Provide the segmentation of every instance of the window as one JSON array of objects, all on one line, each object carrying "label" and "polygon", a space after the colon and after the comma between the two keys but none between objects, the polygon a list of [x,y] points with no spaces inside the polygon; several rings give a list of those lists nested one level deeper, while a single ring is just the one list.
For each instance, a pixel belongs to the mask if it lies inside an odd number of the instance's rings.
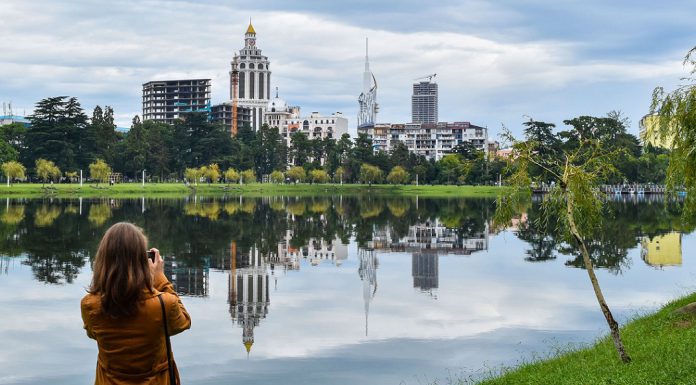
[{"label": "window", "polygon": [[249,66],[250,69],[254,69],[255,67],[253,63],[250,63]]},{"label": "window", "polygon": [[303,123],[303,130],[307,131],[308,129],[309,131],[309,123],[306,119]]},{"label": "window", "polygon": [[245,69],[246,67],[245,68],[245,63],[241,63],[240,65],[240,69]]},{"label": "window", "polygon": [[263,64],[259,64],[258,67],[259,70],[262,70],[263,68]]}]

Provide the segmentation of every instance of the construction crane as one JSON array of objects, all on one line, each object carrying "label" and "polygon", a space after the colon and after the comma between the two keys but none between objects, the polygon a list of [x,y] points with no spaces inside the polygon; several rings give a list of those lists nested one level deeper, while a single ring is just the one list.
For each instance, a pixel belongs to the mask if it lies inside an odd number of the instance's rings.
[{"label": "construction crane", "polygon": [[235,58],[232,63],[231,79],[233,88],[232,109],[232,117],[231,134],[233,137],[237,135],[238,129],[238,90],[239,72],[237,68],[237,62]]},{"label": "construction crane", "polygon": [[435,78],[437,75],[438,74],[434,73],[432,74],[431,74],[417,78],[413,79],[414,80],[418,80],[427,78],[430,83],[434,77]]}]

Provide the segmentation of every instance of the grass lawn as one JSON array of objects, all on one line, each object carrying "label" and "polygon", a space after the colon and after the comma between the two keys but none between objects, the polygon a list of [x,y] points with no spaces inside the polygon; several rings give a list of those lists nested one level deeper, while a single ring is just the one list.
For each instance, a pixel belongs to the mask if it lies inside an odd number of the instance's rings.
[{"label": "grass lawn", "polygon": [[[634,320],[622,328],[622,337],[633,362],[626,364],[621,363],[611,340],[607,337],[600,340],[594,345],[585,349],[563,353],[552,359],[523,365],[505,372],[499,377],[482,381],[480,385],[526,384],[579,385],[642,385],[696,384],[696,317],[688,315],[673,315],[672,311],[684,305],[696,301],[696,293],[670,303],[656,313]],[[463,379],[461,384],[470,384]]]},{"label": "grass lawn", "polygon": [[196,186],[186,186],[180,183],[146,183],[144,187],[139,183],[125,183],[112,186],[105,184],[97,185],[61,184],[48,185],[23,183],[25,184],[0,185],[0,197],[29,197],[33,196],[82,197],[139,197],[143,196],[174,197],[194,194],[203,195],[222,195],[226,194],[255,196],[274,195],[303,195],[307,196],[345,194],[370,194],[399,196],[458,197],[495,197],[501,188],[492,186],[452,186],[438,185],[434,186],[396,185],[374,185],[346,184],[342,185],[332,184],[267,184],[255,183],[243,185],[235,184],[230,185],[222,184],[200,184]]}]

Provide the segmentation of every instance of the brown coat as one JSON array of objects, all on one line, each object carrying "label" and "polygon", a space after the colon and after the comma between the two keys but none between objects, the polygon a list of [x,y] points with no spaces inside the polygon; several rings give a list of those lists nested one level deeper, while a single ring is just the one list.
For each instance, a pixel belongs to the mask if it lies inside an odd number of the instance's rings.
[{"label": "brown coat", "polygon": [[[88,294],[81,300],[81,308],[84,327],[89,337],[97,341],[99,351],[97,363],[95,385],[108,384],[132,384],[169,385],[169,376],[161,306],[157,297],[161,292],[165,305],[169,334],[174,335],[190,328],[191,324],[189,315],[164,274],[159,274],[154,280],[155,293],[144,292],[138,312],[134,317],[126,319],[115,319],[103,314],[99,295]],[[176,371],[177,383],[179,383],[178,371]]]}]

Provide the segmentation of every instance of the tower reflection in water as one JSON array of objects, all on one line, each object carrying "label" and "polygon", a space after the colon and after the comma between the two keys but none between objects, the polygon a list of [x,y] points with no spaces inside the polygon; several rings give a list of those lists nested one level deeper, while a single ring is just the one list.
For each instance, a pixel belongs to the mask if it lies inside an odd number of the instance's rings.
[{"label": "tower reflection in water", "polygon": [[254,342],[254,328],[259,325],[261,319],[266,319],[270,302],[269,293],[269,277],[267,260],[261,254],[257,248],[253,247],[241,252],[237,249],[236,242],[231,244],[231,253],[228,294],[229,311],[233,321],[242,328],[242,340],[248,355]]}]

